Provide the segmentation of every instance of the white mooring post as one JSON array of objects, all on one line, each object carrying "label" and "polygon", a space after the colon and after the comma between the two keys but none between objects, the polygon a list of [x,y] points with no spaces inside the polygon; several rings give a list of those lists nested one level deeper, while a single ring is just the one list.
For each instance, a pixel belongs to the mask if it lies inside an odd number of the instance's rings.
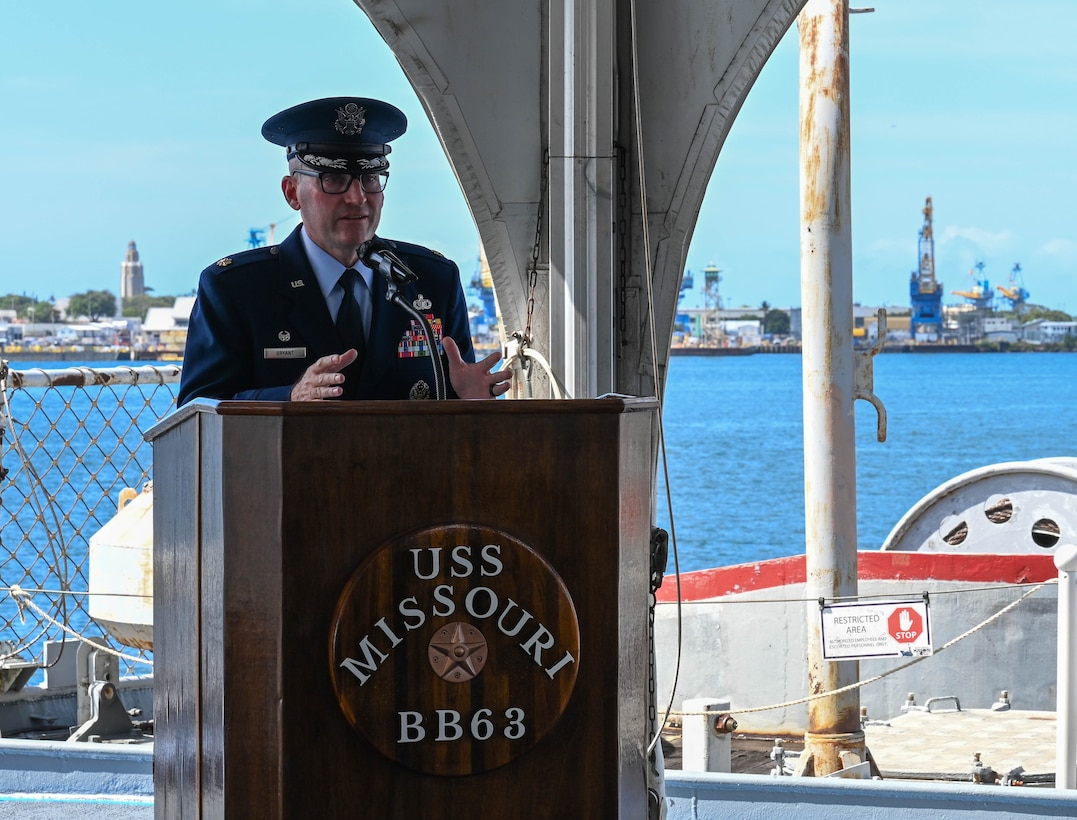
[{"label": "white mooring post", "polygon": [[1059,547],[1054,555],[1054,562],[1059,572],[1058,587],[1057,668],[1057,697],[1056,706],[1057,726],[1055,786],[1060,789],[1077,789],[1077,705],[1077,647],[1073,644],[1077,634],[1074,623],[1077,616],[1077,546],[1067,544]]},{"label": "white mooring post", "polygon": [[[730,727],[728,715],[731,701],[705,697],[684,700],[683,705],[682,740],[682,770],[694,772],[716,772],[729,773],[731,769],[731,731],[736,725],[734,721]],[[719,715],[690,714],[708,712],[723,714]]]}]

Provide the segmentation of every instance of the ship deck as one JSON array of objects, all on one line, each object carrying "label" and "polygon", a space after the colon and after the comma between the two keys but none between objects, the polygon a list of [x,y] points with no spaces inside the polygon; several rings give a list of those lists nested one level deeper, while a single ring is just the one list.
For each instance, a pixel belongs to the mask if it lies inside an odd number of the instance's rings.
[{"label": "ship deck", "polygon": [[[1055,767],[1056,717],[1054,712],[1019,710],[995,711],[985,709],[957,710],[951,701],[945,710],[914,709],[887,720],[868,720],[865,729],[866,745],[884,780],[974,782],[973,771],[976,754],[984,776],[989,768],[1001,778],[1019,769],[1024,771],[1013,778],[1029,786],[1053,785]],[[775,736],[733,734],[729,770],[735,774],[769,775],[776,765],[770,755],[774,746]],[[662,733],[666,770],[683,769],[680,728],[673,727]],[[794,736],[781,737],[786,752],[792,757],[803,749],[802,739]]]}]

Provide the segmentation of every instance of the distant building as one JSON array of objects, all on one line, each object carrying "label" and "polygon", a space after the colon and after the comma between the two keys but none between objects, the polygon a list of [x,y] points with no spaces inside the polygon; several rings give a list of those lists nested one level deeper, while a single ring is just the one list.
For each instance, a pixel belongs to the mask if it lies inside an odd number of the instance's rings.
[{"label": "distant building", "polygon": [[164,358],[172,358],[181,359],[184,352],[190,316],[194,306],[195,296],[178,297],[172,307],[149,308],[142,326],[138,344],[142,349],[158,352]]},{"label": "distant building", "polygon": [[1018,339],[1018,334],[1014,326],[1014,321],[1008,317],[994,316],[988,316],[983,319],[982,331],[984,340],[991,342],[1015,343]]},{"label": "distant building", "polygon": [[1021,334],[1024,341],[1034,344],[1053,343],[1061,343],[1067,335],[1077,336],[1077,322],[1071,321],[1056,321],[1044,319],[1040,319],[1024,324],[1021,328]]},{"label": "distant building", "polygon": [[122,266],[120,295],[122,299],[144,295],[145,290],[143,266],[140,260],[135,241],[131,240]]}]

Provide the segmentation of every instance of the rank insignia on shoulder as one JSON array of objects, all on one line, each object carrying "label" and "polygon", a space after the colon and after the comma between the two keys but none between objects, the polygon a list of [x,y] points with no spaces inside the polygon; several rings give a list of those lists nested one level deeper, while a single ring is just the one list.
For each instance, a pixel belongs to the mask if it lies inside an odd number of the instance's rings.
[{"label": "rank insignia on shoulder", "polygon": [[441,252],[435,249],[430,249],[432,253],[441,258],[446,258],[444,254]]},{"label": "rank insignia on shoulder", "polygon": [[229,257],[225,257],[217,261],[216,265],[220,267],[226,267],[232,264],[233,260]]}]

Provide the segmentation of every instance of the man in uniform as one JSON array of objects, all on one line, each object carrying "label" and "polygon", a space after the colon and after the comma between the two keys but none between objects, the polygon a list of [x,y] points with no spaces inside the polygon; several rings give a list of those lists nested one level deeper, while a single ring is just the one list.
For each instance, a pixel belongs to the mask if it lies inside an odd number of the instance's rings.
[{"label": "man in uniform", "polygon": [[[254,249],[220,260],[202,272],[189,327],[178,405],[196,398],[255,400],[390,399],[426,398],[433,380],[431,356],[420,322],[384,298],[385,282],[359,259],[359,247],[376,236],[388,177],[390,142],[406,131],[406,116],[395,107],[377,100],[344,97],[309,101],[274,115],[262,127],[264,138],[287,149],[288,171],[281,184],[286,201],[304,220],[280,245]],[[434,329],[434,355],[444,355],[452,394],[461,398],[494,398],[508,390],[508,371],[492,372],[500,352],[476,364],[469,328],[468,313],[456,264],[436,252],[410,243],[386,242],[418,280],[399,287],[401,293]]]}]

